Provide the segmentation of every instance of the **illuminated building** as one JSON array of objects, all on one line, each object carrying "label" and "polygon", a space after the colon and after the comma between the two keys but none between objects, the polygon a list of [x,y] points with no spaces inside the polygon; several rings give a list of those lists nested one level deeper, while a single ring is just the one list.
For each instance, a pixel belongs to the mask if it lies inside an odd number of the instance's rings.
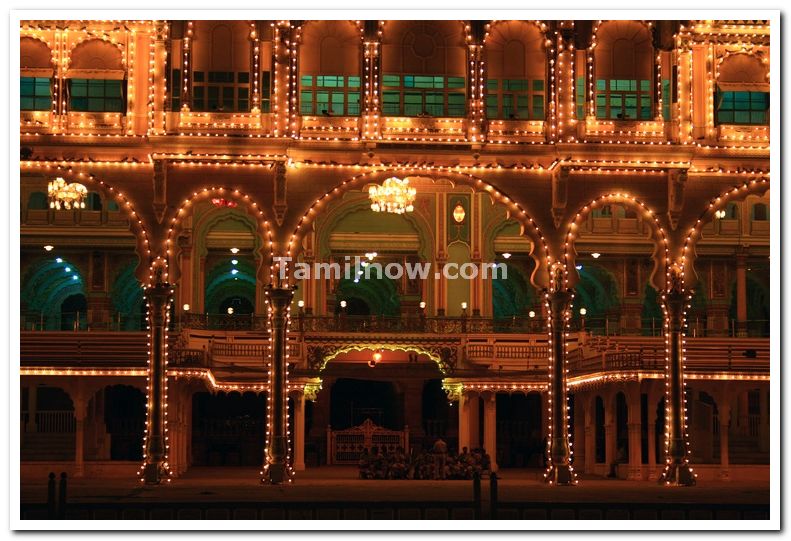
[{"label": "illuminated building", "polygon": [[[700,479],[768,477],[769,407],[769,25],[762,21],[280,21],[24,21],[20,27],[21,79],[22,473],[31,475],[45,463],[60,463],[75,476],[135,475],[161,442],[152,479],[177,477],[194,465],[261,465],[278,410],[287,405],[289,469],[352,461],[357,448],[339,450],[333,433],[372,419],[419,448],[442,436],[454,447],[484,447],[500,467],[542,467],[545,444],[553,464],[563,459],[570,432],[574,471],[630,478],[658,479],[675,436]],[[432,263],[429,277],[299,279],[290,310],[282,377],[274,375],[270,300],[277,290],[275,256],[303,263],[333,263],[358,256],[369,265]],[[413,211],[400,214],[372,211],[367,189],[392,177],[407,180],[416,191]],[[84,209],[50,209],[46,187],[57,178],[87,187]],[[432,274],[444,264],[504,264],[508,278],[458,280]],[[684,340],[674,361],[672,325],[683,325]],[[679,368],[684,392],[672,386],[672,367]],[[565,483],[567,473],[550,469],[547,477]]]}]

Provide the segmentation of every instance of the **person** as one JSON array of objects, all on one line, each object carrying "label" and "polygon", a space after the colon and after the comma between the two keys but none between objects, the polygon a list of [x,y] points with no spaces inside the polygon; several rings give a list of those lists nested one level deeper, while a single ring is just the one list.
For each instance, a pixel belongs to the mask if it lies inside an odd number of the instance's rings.
[{"label": "person", "polygon": [[432,453],[434,457],[434,479],[446,479],[446,465],[448,449],[446,442],[440,438],[435,441],[432,449]]}]

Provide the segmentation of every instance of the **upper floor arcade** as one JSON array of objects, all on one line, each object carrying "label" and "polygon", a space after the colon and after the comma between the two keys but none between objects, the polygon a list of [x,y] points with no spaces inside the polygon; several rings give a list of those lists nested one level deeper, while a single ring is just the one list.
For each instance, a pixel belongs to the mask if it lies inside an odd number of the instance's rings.
[{"label": "upper floor arcade", "polygon": [[295,139],[316,142],[461,144],[497,148],[515,144],[543,144],[612,142],[769,150],[769,24],[762,21],[195,21],[24,21],[20,27],[21,133],[34,139],[42,134],[144,137],[168,135]]}]

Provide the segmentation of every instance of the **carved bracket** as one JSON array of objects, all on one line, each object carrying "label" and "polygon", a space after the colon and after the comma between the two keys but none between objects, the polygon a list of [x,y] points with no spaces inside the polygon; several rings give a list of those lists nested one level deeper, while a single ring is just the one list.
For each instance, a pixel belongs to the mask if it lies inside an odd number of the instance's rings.
[{"label": "carved bracket", "polygon": [[668,171],[668,216],[672,230],[676,230],[684,205],[684,191],[688,175],[686,169],[672,169]]},{"label": "carved bracket", "polygon": [[568,191],[568,183],[570,168],[566,166],[562,166],[552,175],[552,206],[551,211],[555,227],[558,228],[566,211]]},{"label": "carved bracket", "polygon": [[274,199],[273,208],[275,220],[278,226],[282,226],[287,208],[286,199],[286,165],[283,161],[274,163]]},{"label": "carved bracket", "polygon": [[154,194],[153,201],[153,208],[156,219],[161,224],[164,218],[165,212],[167,208],[166,198],[167,184],[167,160],[156,159],[152,161],[154,165],[153,184],[153,190]]}]

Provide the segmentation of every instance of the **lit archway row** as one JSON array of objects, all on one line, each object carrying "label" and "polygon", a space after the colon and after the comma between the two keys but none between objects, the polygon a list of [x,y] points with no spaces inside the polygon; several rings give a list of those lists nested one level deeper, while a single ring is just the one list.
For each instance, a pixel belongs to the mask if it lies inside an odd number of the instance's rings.
[{"label": "lit archway row", "polygon": [[[263,240],[260,250],[261,261],[269,261],[269,279],[271,283],[273,276],[273,248],[274,244],[271,231],[270,224],[260,206],[248,195],[239,190],[222,187],[209,187],[192,193],[192,197],[185,199],[172,218],[165,242],[164,251],[165,257],[158,256],[151,266],[151,280],[161,267],[162,269],[164,280],[168,281],[171,267],[178,271],[172,259],[175,255],[173,249],[177,235],[181,231],[182,222],[189,214],[189,209],[194,203],[208,199],[214,196],[229,198],[241,204],[249,215],[255,219],[258,233]],[[175,272],[174,280],[178,276]]]},{"label": "lit archway row", "polygon": [[685,284],[696,282],[694,267],[695,258],[694,254],[697,243],[700,239],[702,228],[713,219],[715,212],[726,207],[730,201],[740,201],[751,195],[764,195],[769,189],[769,177],[761,177],[746,181],[740,186],[735,186],[721,193],[710,201],[687,235],[678,262]]},{"label": "lit archway row", "polygon": [[564,244],[564,261],[565,287],[572,285],[571,276],[572,268],[576,274],[575,266],[576,256],[575,242],[577,238],[579,227],[591,211],[601,205],[613,202],[627,204],[642,212],[645,217],[649,218],[648,222],[651,227],[655,248],[652,255],[655,265],[653,275],[664,265],[665,271],[665,276],[659,289],[663,289],[668,282],[668,278],[670,259],[670,251],[666,234],[655,212],[638,199],[628,194],[622,193],[610,193],[594,199],[580,209],[576,214],[575,218],[569,225]]},{"label": "lit archway row", "polygon": [[145,283],[143,279],[146,266],[150,266],[152,255],[148,231],[140,215],[135,211],[134,206],[124,194],[98,178],[93,174],[75,170],[71,167],[65,167],[57,165],[53,165],[49,162],[43,165],[33,161],[24,161],[19,163],[22,169],[44,171],[48,172],[52,171],[56,176],[60,176],[69,182],[87,183],[103,192],[105,196],[113,199],[121,211],[125,213],[129,221],[131,230],[136,242],[136,252],[140,261],[135,274],[141,282]]},{"label": "lit archway row", "polygon": [[381,169],[360,174],[346,180],[317,199],[299,221],[287,244],[287,256],[293,260],[300,250],[301,242],[307,232],[307,228],[314,220],[323,207],[347,191],[357,188],[369,182],[378,182],[388,175],[413,176],[437,176],[445,178],[455,183],[460,182],[477,190],[489,193],[496,201],[506,206],[513,218],[521,224],[524,234],[534,242],[535,247],[531,255],[536,262],[535,276],[544,282],[535,285],[547,285],[549,280],[549,269],[552,265],[553,259],[546,240],[537,224],[524,208],[494,186],[474,176],[464,173],[417,167],[400,169]]}]

